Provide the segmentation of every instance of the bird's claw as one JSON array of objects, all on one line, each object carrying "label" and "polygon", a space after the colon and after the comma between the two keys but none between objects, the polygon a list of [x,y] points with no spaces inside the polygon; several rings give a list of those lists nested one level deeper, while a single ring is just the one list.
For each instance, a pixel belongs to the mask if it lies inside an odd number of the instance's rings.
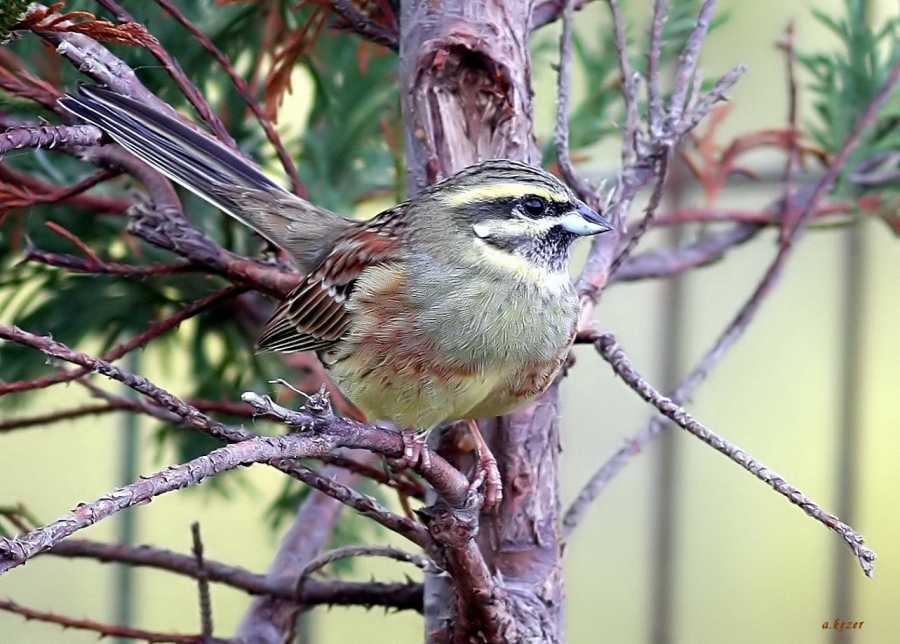
[{"label": "bird's claw", "polygon": [[469,494],[479,490],[484,484],[484,501],[481,510],[484,512],[488,512],[499,506],[503,496],[503,489],[502,482],[498,466],[496,460],[493,456],[489,455],[481,455],[475,475],[469,487]]},{"label": "bird's claw", "polygon": [[402,470],[416,468],[423,472],[431,467],[431,452],[426,447],[424,440],[412,432],[405,431],[400,434],[403,442],[403,455],[397,459],[387,459],[388,464],[395,470]]}]

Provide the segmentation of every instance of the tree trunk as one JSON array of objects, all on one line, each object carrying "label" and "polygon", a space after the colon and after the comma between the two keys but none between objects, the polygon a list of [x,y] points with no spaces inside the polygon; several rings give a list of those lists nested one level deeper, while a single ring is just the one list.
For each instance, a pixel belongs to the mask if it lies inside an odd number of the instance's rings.
[{"label": "tree trunk", "polygon": [[[530,54],[529,50],[531,1],[413,0],[402,4],[400,45],[402,98],[409,166],[410,194],[415,194],[429,184],[479,160],[506,157],[536,163],[540,159],[534,138]],[[558,481],[558,392],[555,385],[537,402],[511,416],[482,423],[482,430],[497,458],[504,485],[504,500],[498,513],[481,515],[477,542],[489,570],[508,595],[508,608],[518,629],[519,642],[560,642],[564,640]],[[425,584],[426,641],[433,643],[481,641],[484,636],[459,625],[478,622],[458,613],[466,608],[448,578],[430,575]],[[471,464],[471,456],[457,448],[457,427],[443,435],[439,451],[446,458],[459,466]]]}]

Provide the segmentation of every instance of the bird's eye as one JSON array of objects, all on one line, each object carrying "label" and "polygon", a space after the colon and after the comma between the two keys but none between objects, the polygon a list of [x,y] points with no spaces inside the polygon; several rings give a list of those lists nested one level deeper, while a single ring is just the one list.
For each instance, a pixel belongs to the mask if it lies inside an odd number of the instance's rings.
[{"label": "bird's eye", "polygon": [[528,197],[522,202],[522,206],[527,215],[534,217],[539,217],[545,214],[547,207],[547,203],[543,198],[537,197]]}]

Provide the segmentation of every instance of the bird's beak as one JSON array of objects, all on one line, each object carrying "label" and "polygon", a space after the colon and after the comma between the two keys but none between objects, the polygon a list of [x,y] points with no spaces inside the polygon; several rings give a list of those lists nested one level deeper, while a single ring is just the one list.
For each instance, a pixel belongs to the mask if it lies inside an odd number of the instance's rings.
[{"label": "bird's beak", "polygon": [[577,208],[565,214],[561,219],[559,224],[564,230],[577,235],[586,236],[598,234],[612,230],[612,224],[581,201],[576,201]]}]

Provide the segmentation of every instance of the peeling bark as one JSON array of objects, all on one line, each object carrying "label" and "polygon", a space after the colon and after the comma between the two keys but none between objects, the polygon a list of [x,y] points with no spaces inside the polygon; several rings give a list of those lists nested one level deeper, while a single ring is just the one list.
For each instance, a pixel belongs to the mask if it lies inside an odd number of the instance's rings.
[{"label": "peeling bark", "polygon": [[411,195],[429,184],[480,160],[495,158],[509,158],[535,162],[539,159],[534,137],[530,54],[528,48],[531,2],[493,0],[470,2],[465,0],[425,1],[403,2],[400,47],[402,101],[407,132],[407,147]]}]

